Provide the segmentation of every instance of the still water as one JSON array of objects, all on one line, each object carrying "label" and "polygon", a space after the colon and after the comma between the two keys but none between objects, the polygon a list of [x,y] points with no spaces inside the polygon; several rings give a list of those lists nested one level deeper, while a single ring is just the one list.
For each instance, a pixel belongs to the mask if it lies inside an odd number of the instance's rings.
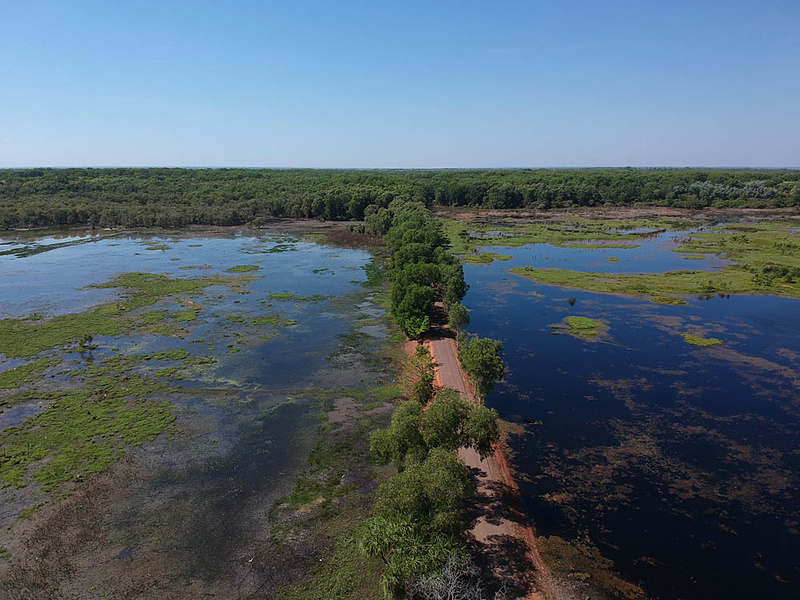
[{"label": "still water", "polygon": [[[145,310],[165,312],[165,321],[180,328],[178,336],[135,330],[116,337],[94,336],[92,352],[58,349],[44,353],[63,359],[40,384],[48,389],[78,385],[87,366],[100,366],[112,356],[139,356],[175,350],[203,360],[172,380],[163,398],[173,405],[177,419],[174,430],[141,447],[128,450],[110,492],[101,490],[92,498],[89,486],[76,486],[85,514],[98,509],[97,523],[75,521],[73,529],[96,528],[103,542],[86,544],[56,559],[67,565],[77,598],[90,588],[131,595],[144,584],[151,595],[202,582],[221,597],[234,597],[237,587],[230,574],[248,567],[247,561],[265,541],[265,516],[276,499],[292,491],[294,472],[304,467],[324,410],[316,390],[373,385],[376,374],[351,355],[341,361],[343,344],[358,335],[367,346],[384,335],[374,324],[369,335],[358,333],[358,320],[370,322],[384,313],[363,285],[371,256],[367,251],[337,248],[295,234],[248,233],[146,236],[122,235],[0,240],[0,319],[37,315],[42,318],[85,311],[123,296],[125,290],[91,288],[126,272],[163,273],[175,278],[216,276],[248,278],[241,286],[212,285],[196,295],[167,297]],[[23,561],[28,543],[17,535],[20,511],[43,504],[42,514],[51,515],[54,497],[29,484],[22,489],[0,489],[0,544]],[[35,401],[0,410],[0,430],[19,424],[48,408],[48,403]],[[150,373],[179,363],[154,358],[142,362],[133,372]],[[13,359],[0,355],[0,373],[33,359]],[[198,308],[196,319],[172,323],[175,313]],[[65,590],[58,566],[52,574],[61,595]]]},{"label": "still water", "polygon": [[[581,271],[642,272],[718,267],[719,259],[686,260],[674,251],[674,232],[647,241],[640,249],[564,249],[541,244],[515,248],[487,248],[515,258],[487,265],[464,265],[470,288],[464,304],[472,309],[471,332],[502,340],[509,372],[487,401],[504,419],[525,425],[525,433],[511,437],[510,443],[525,504],[543,540],[563,539],[584,549],[595,547],[627,581],[641,586],[648,597],[664,599],[755,598],[800,599],[800,391],[800,301],[773,297],[742,296],[703,298],[687,297],[689,306],[661,306],[643,299],[592,293],[540,284],[507,273],[514,266],[551,267]],[[551,327],[570,315],[590,317],[608,324],[607,332],[592,341],[555,333]],[[682,332],[723,339],[722,345],[704,349],[685,343]],[[607,255],[620,258],[617,263],[604,260]]]}]

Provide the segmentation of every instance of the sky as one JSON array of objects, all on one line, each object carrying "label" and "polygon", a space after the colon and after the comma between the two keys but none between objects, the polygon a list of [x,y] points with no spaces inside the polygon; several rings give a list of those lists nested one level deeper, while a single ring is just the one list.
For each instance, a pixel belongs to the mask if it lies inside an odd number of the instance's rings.
[{"label": "sky", "polygon": [[189,166],[403,168],[650,166],[800,167],[800,3],[796,0],[546,0],[449,0],[293,1],[0,0],[0,167],[59,166]]}]

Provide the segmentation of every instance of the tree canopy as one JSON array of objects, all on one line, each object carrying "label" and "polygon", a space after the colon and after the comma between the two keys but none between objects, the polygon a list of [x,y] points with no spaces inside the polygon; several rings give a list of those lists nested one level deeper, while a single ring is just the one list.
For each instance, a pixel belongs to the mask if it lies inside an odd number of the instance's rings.
[{"label": "tree canopy", "polygon": [[533,208],[537,209],[645,204],[691,208],[714,207],[776,207],[800,205],[800,170],[701,169],[626,169],[399,170],[225,169],[172,169],[164,168],[72,169],[0,169],[0,228],[77,225],[144,227],[181,227],[189,225],[243,225],[258,218],[279,217],[365,220],[370,233],[381,234],[388,230],[390,215],[384,210],[395,200],[427,207]]}]

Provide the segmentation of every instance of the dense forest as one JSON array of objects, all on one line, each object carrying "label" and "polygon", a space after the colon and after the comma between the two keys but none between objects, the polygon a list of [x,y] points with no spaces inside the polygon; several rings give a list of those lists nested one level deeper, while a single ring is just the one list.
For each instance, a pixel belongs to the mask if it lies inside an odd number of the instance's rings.
[{"label": "dense forest", "polygon": [[362,219],[366,205],[386,206],[394,199],[417,201],[427,206],[465,206],[489,208],[558,208],[585,206],[646,204],[692,208],[714,207],[769,207],[800,206],[800,170],[598,169],[550,170],[311,170],[122,168],[118,169],[36,169],[0,170],[0,228],[78,225],[107,226],[153,226],[178,227],[193,224],[218,225],[241,225],[269,217],[317,218],[329,220]]}]

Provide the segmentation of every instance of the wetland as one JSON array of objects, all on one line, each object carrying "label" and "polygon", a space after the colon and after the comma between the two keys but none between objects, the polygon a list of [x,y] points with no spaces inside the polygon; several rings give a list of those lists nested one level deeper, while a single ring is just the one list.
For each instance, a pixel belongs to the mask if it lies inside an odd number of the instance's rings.
[{"label": "wetland", "polygon": [[522,496],[548,564],[592,598],[796,598],[800,592],[800,454],[800,291],[798,277],[800,219],[789,216],[768,220],[731,214],[723,221],[692,216],[597,219],[586,214],[559,218],[478,218],[474,214],[448,220],[446,228],[455,250],[462,254],[469,291],[463,303],[471,310],[471,331],[503,341],[507,375],[486,401],[516,427],[507,442]]},{"label": "wetland", "polygon": [[5,598],[192,598],[205,597],[356,598],[374,596],[380,571],[370,560],[355,556],[353,527],[377,483],[366,459],[369,431],[386,423],[397,391],[389,344],[392,339],[372,256],[367,250],[335,247],[315,233],[265,230],[138,233],[99,232],[42,237],[7,234],[2,240],[0,265],[0,595]]}]

